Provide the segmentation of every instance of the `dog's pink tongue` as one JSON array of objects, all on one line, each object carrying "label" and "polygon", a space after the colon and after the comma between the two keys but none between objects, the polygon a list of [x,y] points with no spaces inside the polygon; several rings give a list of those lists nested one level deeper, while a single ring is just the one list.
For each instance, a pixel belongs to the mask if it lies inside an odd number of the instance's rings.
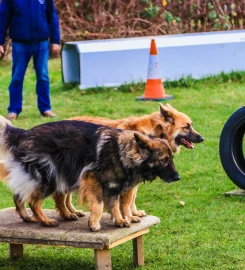
[{"label": "dog's pink tongue", "polygon": [[190,142],[186,140],[183,138],[181,140],[184,145],[188,148],[194,149],[194,145]]}]

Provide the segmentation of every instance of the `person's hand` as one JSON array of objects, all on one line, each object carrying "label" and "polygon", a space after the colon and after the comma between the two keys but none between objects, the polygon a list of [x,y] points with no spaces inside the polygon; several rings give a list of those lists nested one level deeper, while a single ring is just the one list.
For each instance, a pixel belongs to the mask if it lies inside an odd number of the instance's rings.
[{"label": "person's hand", "polygon": [[4,48],[1,44],[0,46],[0,56],[1,58],[4,54]]},{"label": "person's hand", "polygon": [[52,53],[57,53],[59,49],[59,45],[57,44],[51,44],[50,47]]}]

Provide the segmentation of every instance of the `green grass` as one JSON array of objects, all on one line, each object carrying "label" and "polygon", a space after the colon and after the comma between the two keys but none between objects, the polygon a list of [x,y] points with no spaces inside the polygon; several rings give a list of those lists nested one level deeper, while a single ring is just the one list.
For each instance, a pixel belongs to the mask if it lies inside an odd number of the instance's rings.
[{"label": "green grass", "polygon": [[[175,163],[181,177],[181,181],[171,184],[162,183],[159,179],[150,184],[142,184],[138,192],[137,203],[139,209],[145,209],[148,214],[155,215],[161,219],[161,223],[151,229],[151,233],[145,236],[145,265],[142,269],[199,269],[245,269],[244,258],[245,242],[243,238],[245,227],[244,207],[245,198],[239,197],[224,197],[225,192],[236,188],[224,173],[219,158],[218,146],[220,133],[226,120],[236,110],[244,105],[245,81],[245,76],[243,72],[239,72],[202,79],[198,81],[191,78],[184,78],[176,82],[165,82],[166,93],[176,97],[168,103],[189,115],[194,122],[194,126],[205,138],[204,143],[197,145],[193,151],[182,149],[180,154],[175,157]],[[148,114],[157,110],[159,106],[157,102],[138,102],[134,99],[144,93],[143,84],[132,84],[115,89],[107,89],[101,88],[90,90],[85,94],[81,94],[77,86],[62,86],[59,60],[51,60],[50,64],[51,92],[53,109],[58,115],[55,121],[77,115],[90,115],[108,117],[115,119],[135,115]],[[94,269],[93,251],[84,249],[37,246],[25,246],[25,258],[13,263],[8,258],[8,244],[0,244],[0,269]],[[13,123],[16,127],[29,128],[48,120],[41,117],[36,106],[35,83],[35,76],[31,64],[27,74],[24,86],[24,98],[23,111],[18,120]],[[112,250],[113,269],[133,269],[131,243],[126,243]],[[0,76],[1,80],[0,89],[0,114],[6,115],[8,103],[8,88],[11,65],[7,63],[0,63]],[[13,206],[12,194],[4,184],[0,182],[0,209]],[[55,208],[52,199],[46,199],[44,207]],[[181,206],[180,201],[184,201],[185,205]]]}]

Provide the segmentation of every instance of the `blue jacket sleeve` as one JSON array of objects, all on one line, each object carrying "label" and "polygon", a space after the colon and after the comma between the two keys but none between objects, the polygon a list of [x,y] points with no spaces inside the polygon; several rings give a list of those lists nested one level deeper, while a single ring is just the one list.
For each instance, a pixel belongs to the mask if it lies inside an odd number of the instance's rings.
[{"label": "blue jacket sleeve", "polygon": [[54,5],[54,0],[48,0],[48,15],[47,13],[48,22],[50,26],[50,43],[55,44],[59,44],[60,42],[60,32],[59,21],[55,6]]},{"label": "blue jacket sleeve", "polygon": [[10,24],[11,16],[11,11],[9,6],[7,2],[7,0],[2,0],[1,4],[0,5],[0,45],[3,45],[5,41],[6,35],[7,30]]}]

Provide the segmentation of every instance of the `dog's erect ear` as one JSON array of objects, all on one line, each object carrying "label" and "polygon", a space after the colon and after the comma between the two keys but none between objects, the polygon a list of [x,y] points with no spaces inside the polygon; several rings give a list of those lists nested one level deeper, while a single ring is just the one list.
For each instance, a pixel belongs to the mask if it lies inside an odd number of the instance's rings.
[{"label": "dog's erect ear", "polygon": [[166,107],[170,110],[172,111],[170,112],[176,113],[179,111],[173,107],[168,103],[166,103],[165,107]]},{"label": "dog's erect ear", "polygon": [[174,118],[171,112],[169,111],[172,109],[165,106],[163,106],[160,102],[159,106],[160,104],[160,114],[164,117],[165,121],[170,122],[172,124],[174,124]]},{"label": "dog's erect ear", "polygon": [[162,139],[166,139],[166,134],[164,132],[162,125],[159,124],[154,127],[154,132],[155,136],[156,136]]},{"label": "dog's erect ear", "polygon": [[174,109],[168,102],[165,106],[169,108]]},{"label": "dog's erect ear", "polygon": [[134,136],[136,141],[140,148],[149,148],[149,140],[145,135],[138,133],[134,133]]}]

